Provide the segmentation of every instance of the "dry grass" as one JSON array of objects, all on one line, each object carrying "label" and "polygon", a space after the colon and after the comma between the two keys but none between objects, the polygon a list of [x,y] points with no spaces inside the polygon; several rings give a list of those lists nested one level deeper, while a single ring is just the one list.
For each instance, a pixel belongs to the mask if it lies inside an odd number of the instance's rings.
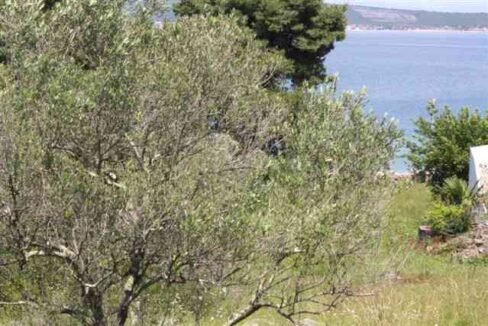
[{"label": "dry grass", "polygon": [[402,280],[394,284],[384,285],[374,290],[376,295],[366,298],[352,299],[347,302],[337,311],[322,320],[325,324],[332,325],[476,325],[488,325],[488,310],[486,306],[488,299],[488,268],[478,269],[468,267],[461,271],[456,269],[451,276],[439,276],[434,272],[428,277],[421,277]]}]

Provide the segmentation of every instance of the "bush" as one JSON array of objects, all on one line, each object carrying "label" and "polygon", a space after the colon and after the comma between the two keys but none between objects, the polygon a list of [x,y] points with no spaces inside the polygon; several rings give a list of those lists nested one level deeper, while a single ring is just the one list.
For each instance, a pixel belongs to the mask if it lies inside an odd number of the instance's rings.
[{"label": "bush", "polygon": [[476,200],[476,193],[470,190],[469,189],[466,181],[463,180],[456,177],[453,177],[446,179],[442,187],[437,188],[437,192],[444,203],[452,205],[462,205],[471,207],[475,204]]},{"label": "bush", "polygon": [[471,228],[472,222],[470,211],[470,209],[464,206],[453,205],[449,205],[439,202],[429,211],[427,218],[428,224],[432,226],[433,230],[439,234],[446,235],[452,235],[467,232]]},{"label": "bush", "polygon": [[413,168],[420,173],[430,175],[432,184],[436,186],[442,185],[445,179],[455,176],[465,180],[468,178],[469,166],[469,153],[470,147],[488,144],[488,116],[478,111],[472,111],[468,108],[464,108],[456,115],[447,107],[440,111],[436,106],[435,102],[430,102],[427,108],[429,118],[419,118],[415,123],[417,128],[416,133],[416,142],[410,142],[408,145],[410,152],[407,156],[411,163]]}]

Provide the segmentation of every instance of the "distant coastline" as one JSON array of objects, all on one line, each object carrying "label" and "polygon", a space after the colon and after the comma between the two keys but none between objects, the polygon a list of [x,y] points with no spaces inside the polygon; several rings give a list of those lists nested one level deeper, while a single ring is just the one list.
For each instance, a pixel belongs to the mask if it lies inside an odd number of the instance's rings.
[{"label": "distant coastline", "polygon": [[472,33],[488,33],[488,27],[486,28],[459,29],[455,28],[418,28],[420,27],[414,28],[386,28],[379,26],[368,26],[348,25],[346,30],[349,31],[365,32],[370,31],[394,31],[399,32],[397,31],[412,32],[449,32]]},{"label": "distant coastline", "polygon": [[348,22],[348,30],[353,31],[377,31],[382,30],[405,31],[453,32],[488,32],[488,13],[457,13],[433,12],[414,10],[393,9],[361,6],[349,5],[346,15]]}]

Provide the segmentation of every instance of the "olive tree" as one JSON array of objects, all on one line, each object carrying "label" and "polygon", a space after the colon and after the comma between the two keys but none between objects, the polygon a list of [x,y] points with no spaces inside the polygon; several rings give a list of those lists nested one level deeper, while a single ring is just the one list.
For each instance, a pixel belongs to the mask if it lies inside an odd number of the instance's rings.
[{"label": "olive tree", "polygon": [[[249,30],[232,18],[195,16],[156,28],[152,20],[160,5],[155,1],[136,2],[116,1],[63,0],[45,11],[43,1],[4,1],[0,5],[0,29],[8,64],[2,70],[0,100],[0,308],[35,309],[68,318],[65,323],[77,322],[89,325],[126,324],[135,304],[142,310],[155,309],[158,316],[173,308],[164,296],[183,296],[188,292],[202,293],[208,289],[221,293],[219,300],[231,301],[224,319],[233,325],[268,307],[295,324],[302,313],[319,314],[335,306],[344,296],[351,295],[350,279],[376,239],[389,184],[381,175],[396,150],[399,135],[393,123],[363,112],[363,96],[335,95],[332,86],[320,92],[298,89],[285,94],[265,87],[281,71],[287,60],[265,48]],[[197,322],[204,317],[204,305],[212,304],[202,295],[203,302],[189,298],[181,307],[182,312],[193,311]],[[159,305],[139,307],[148,297],[158,301]]]},{"label": "olive tree", "polygon": [[8,84],[1,92],[0,193],[2,204],[0,219],[2,268],[20,268],[19,273],[38,273],[47,268],[50,274],[40,282],[54,282],[55,287],[45,287],[41,293],[23,288],[23,297],[9,297],[10,303],[25,303],[41,309],[69,315],[85,324],[101,325],[114,322],[125,325],[131,304],[154,285],[204,281],[221,282],[233,270],[234,262],[245,259],[247,232],[246,198],[252,191],[253,179],[268,157],[259,149],[271,128],[279,103],[262,86],[283,61],[267,53],[248,30],[241,28],[231,19],[194,17],[155,29],[149,4],[128,11],[125,1],[65,1],[48,11],[41,10],[40,1],[3,1],[0,10],[1,28],[9,60],[6,70]]},{"label": "olive tree", "polygon": [[378,119],[375,115],[364,113],[364,94],[346,94],[339,96],[334,93],[335,86],[331,86],[322,91],[299,91],[291,95],[289,113],[282,131],[284,136],[282,141],[286,144],[265,173],[267,201],[261,212],[262,237],[256,249],[258,257],[250,276],[248,288],[254,289],[249,295],[249,304],[237,313],[232,315],[229,324],[234,325],[262,309],[271,309],[292,323],[297,325],[301,316],[321,314],[333,308],[344,298],[355,294],[350,281],[364,267],[366,258],[376,247],[383,221],[384,207],[392,191],[390,182],[383,172],[387,170],[400,143],[401,134],[398,130],[395,122],[387,119]]}]

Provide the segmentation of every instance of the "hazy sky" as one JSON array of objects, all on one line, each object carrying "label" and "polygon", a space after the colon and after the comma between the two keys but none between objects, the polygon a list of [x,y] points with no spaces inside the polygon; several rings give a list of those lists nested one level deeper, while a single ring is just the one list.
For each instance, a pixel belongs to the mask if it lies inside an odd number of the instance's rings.
[{"label": "hazy sky", "polygon": [[361,5],[381,7],[391,8],[424,10],[456,12],[488,12],[488,0],[389,0],[327,0],[324,2],[333,3],[347,3],[355,5]]}]

